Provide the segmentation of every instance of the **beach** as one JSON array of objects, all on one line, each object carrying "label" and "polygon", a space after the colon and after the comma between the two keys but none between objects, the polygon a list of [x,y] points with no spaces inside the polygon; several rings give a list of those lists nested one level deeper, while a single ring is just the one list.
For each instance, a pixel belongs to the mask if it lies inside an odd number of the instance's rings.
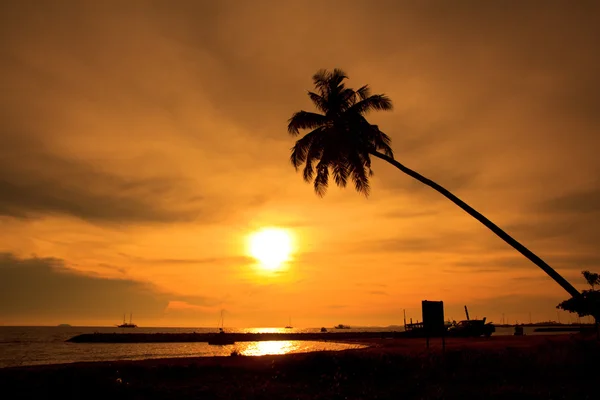
[{"label": "beach", "polygon": [[503,336],[475,339],[448,339],[443,353],[440,339],[432,339],[428,350],[423,339],[373,339],[359,341],[370,347],[359,349],[280,355],[155,359],[150,360],[64,364],[0,369],[0,382],[5,392],[12,393],[11,398],[44,398],[51,397],[88,399],[92,398],[165,399],[199,398],[206,399],[443,399],[485,398],[490,399],[519,398],[535,399],[566,398],[580,399],[593,398],[600,348],[595,338],[578,335],[540,335],[519,337]]}]

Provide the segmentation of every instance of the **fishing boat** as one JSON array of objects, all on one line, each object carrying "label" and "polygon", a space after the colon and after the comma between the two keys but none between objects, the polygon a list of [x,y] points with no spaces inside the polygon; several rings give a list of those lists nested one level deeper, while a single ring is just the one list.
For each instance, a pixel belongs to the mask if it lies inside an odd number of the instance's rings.
[{"label": "fishing boat", "polygon": [[122,328],[136,328],[137,326],[137,325],[132,323],[132,314],[130,314],[130,320],[128,324],[125,319],[125,315],[124,313],[123,319],[123,323],[119,325],[117,325],[117,327]]}]

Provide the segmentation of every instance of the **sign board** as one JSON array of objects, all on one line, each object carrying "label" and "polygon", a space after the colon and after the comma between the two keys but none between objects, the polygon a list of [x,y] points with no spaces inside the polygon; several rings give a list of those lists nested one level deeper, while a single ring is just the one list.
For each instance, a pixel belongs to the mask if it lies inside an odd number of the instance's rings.
[{"label": "sign board", "polygon": [[424,329],[427,334],[434,334],[441,333],[445,329],[444,324],[444,314],[443,301],[432,301],[422,300],[422,311],[423,325]]}]

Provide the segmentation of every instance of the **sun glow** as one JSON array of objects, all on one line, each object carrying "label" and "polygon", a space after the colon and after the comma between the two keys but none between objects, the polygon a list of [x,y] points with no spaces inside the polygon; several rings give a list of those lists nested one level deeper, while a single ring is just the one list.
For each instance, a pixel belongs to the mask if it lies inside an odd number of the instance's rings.
[{"label": "sun glow", "polygon": [[249,244],[249,249],[250,255],[259,261],[264,269],[271,270],[277,270],[284,262],[289,260],[292,250],[292,242],[290,234],[286,230],[278,228],[265,228],[255,233],[250,237]]}]

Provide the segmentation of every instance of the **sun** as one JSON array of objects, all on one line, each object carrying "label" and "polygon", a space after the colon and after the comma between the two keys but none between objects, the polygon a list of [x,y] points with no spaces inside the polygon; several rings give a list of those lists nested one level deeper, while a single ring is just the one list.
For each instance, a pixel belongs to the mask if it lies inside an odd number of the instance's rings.
[{"label": "sun", "polygon": [[265,228],[251,235],[249,242],[249,249],[250,255],[259,261],[264,269],[269,270],[276,270],[285,262],[289,260],[292,250],[292,240],[290,235],[286,230],[278,228]]}]

